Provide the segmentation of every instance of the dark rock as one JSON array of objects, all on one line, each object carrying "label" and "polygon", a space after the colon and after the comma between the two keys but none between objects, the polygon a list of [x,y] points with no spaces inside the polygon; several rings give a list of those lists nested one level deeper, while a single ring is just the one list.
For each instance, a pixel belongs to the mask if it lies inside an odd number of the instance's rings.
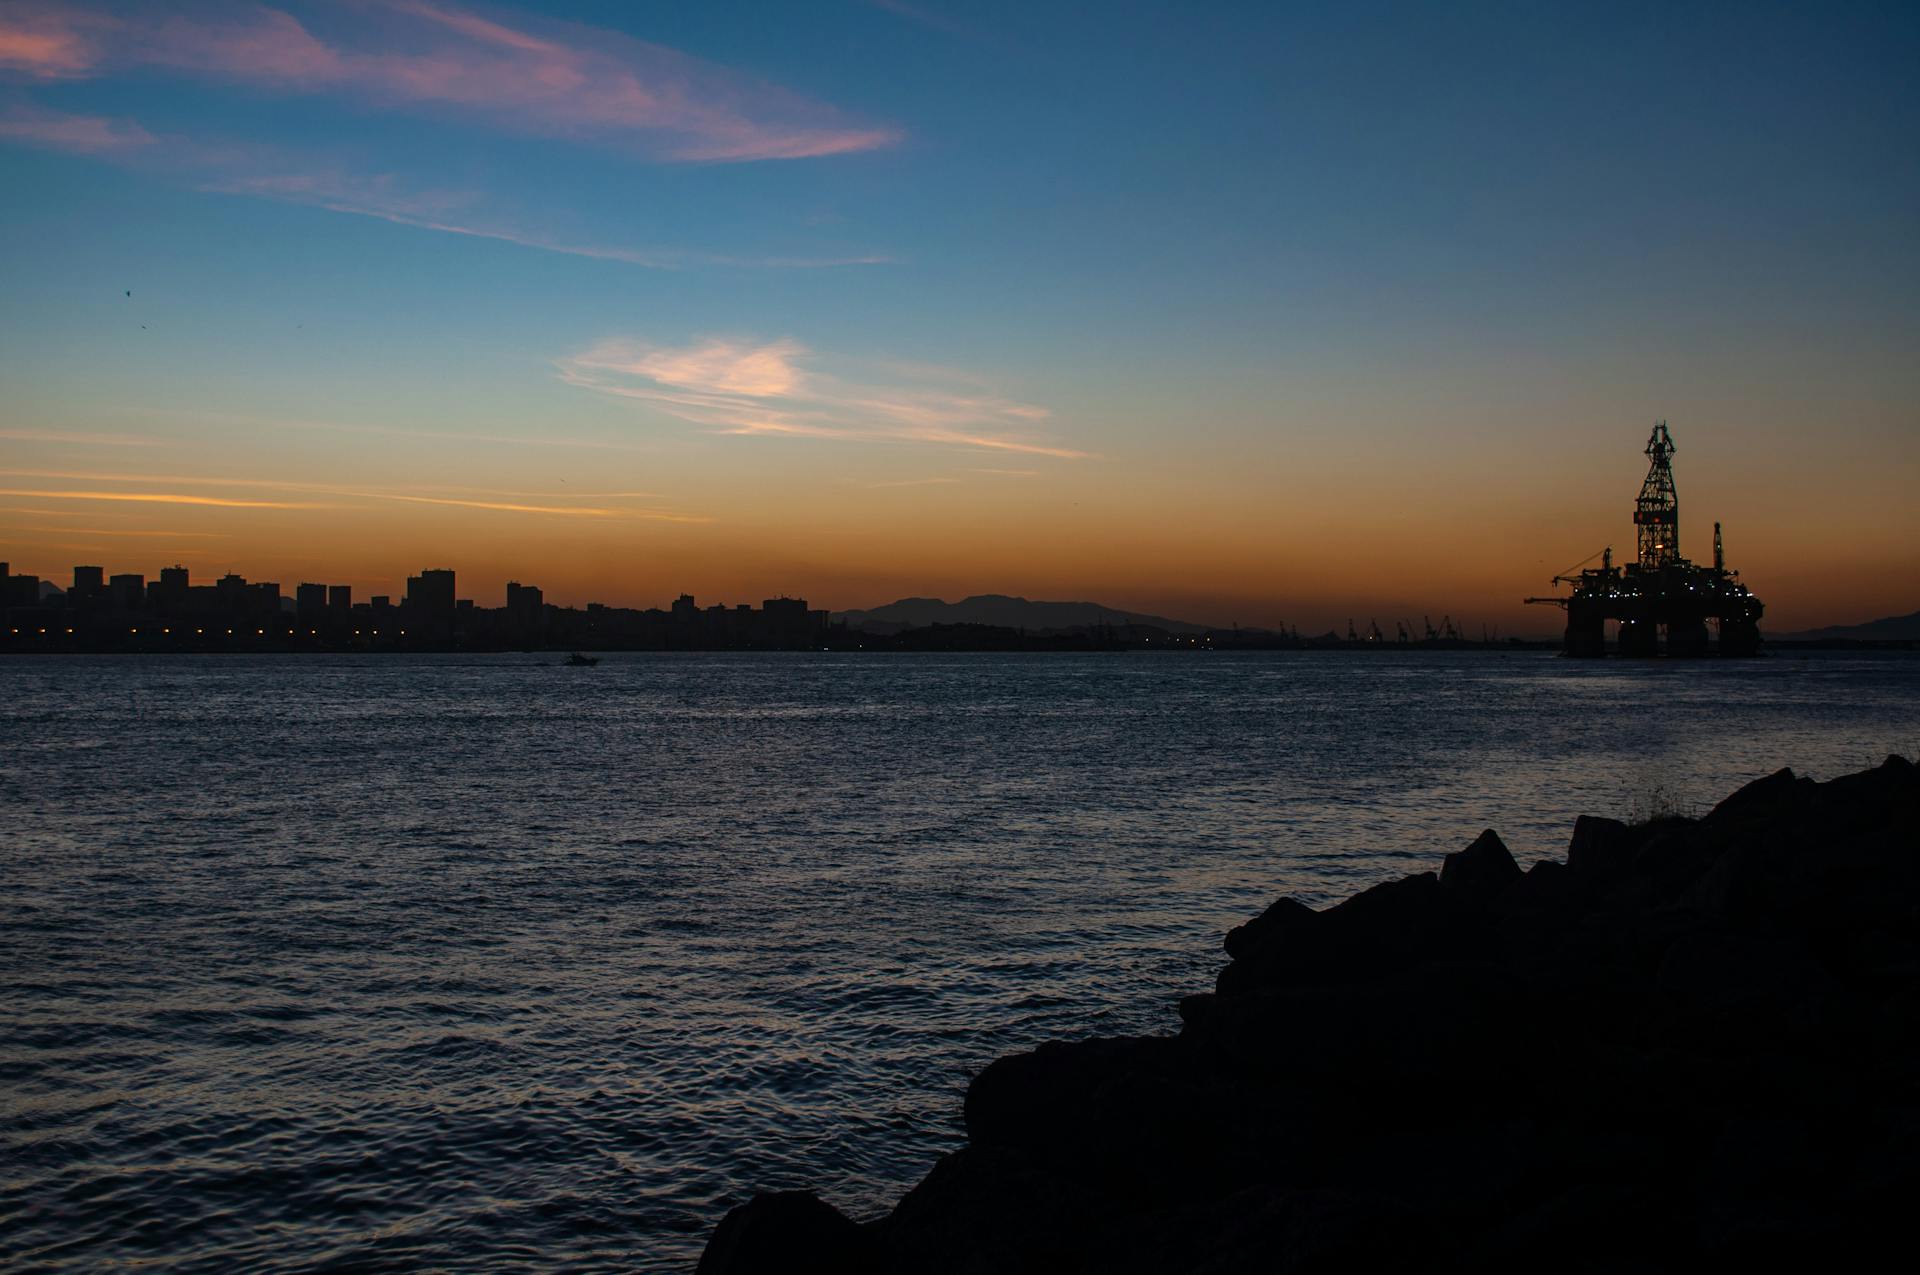
[{"label": "dark rock", "polygon": [[1668,904],[1679,898],[1714,862],[1714,849],[1711,843],[1697,835],[1697,827],[1691,820],[1665,819],[1643,826],[1645,836],[1633,857],[1632,872],[1649,892],[1655,904]]},{"label": "dark rock", "polygon": [[1750,782],[1722,801],[1708,815],[1709,820],[1723,821],[1732,818],[1748,818],[1758,814],[1775,812],[1787,804],[1803,796],[1811,786],[1811,781],[1799,779],[1790,768],[1783,768],[1760,779]]},{"label": "dark rock", "polygon": [[1153,1273],[1179,1271],[1194,1275],[1237,1275],[1241,1272],[1355,1272],[1415,1268],[1430,1249],[1430,1229],[1413,1210],[1393,1199],[1322,1189],[1298,1189],[1259,1184],[1200,1206],[1121,1220],[1099,1260],[1085,1264],[1090,1271]]},{"label": "dark rock", "polygon": [[1814,963],[1784,945],[1736,934],[1698,931],[1674,941],[1660,965],[1654,984],[1654,1002],[1662,1033],[1715,1051],[1763,1043],[1777,1047],[1834,1029],[1834,1016],[1840,1012],[1834,982]]},{"label": "dark rock", "polygon": [[885,1256],[885,1271],[931,1275],[997,1275],[1001,1272],[1073,1270],[1091,1242],[1087,1237],[1112,1208],[1097,1190],[1075,1177],[1052,1172],[1026,1152],[1008,1148],[971,1146],[941,1159],[875,1229],[875,1245]]},{"label": "dark rock", "polygon": [[1429,872],[1377,885],[1321,912],[1286,898],[1231,932],[1216,990],[1183,998],[1178,1036],[1060,1042],[994,1062],[973,1079],[964,1104],[970,1146],[946,1158],[882,1221],[859,1227],[808,1194],[763,1195],[727,1216],[711,1240],[701,1271],[1001,1272],[1681,1270],[1862,1265],[1876,1245],[1905,1241],[1920,1144],[1920,770],[1899,759],[1820,785],[1783,770],[1744,787],[1702,819],[1578,820],[1565,864],[1541,862],[1523,874],[1491,831]]},{"label": "dark rock", "polygon": [[1470,961],[1489,955],[1494,941],[1470,903],[1453,891],[1443,891],[1434,873],[1424,873],[1378,884],[1325,911],[1296,915],[1220,973],[1215,990],[1228,994],[1252,992],[1278,986],[1359,982],[1424,962]]},{"label": "dark rock", "polygon": [[1247,957],[1271,942],[1281,940],[1290,932],[1295,932],[1312,923],[1315,914],[1311,908],[1291,897],[1283,897],[1270,906],[1258,917],[1230,930],[1223,944],[1230,957]]},{"label": "dark rock", "polygon": [[1629,866],[1644,836],[1625,823],[1609,818],[1581,815],[1576,820],[1568,851],[1566,865],[1569,870],[1582,876],[1605,877],[1617,875]]},{"label": "dark rock", "polygon": [[1490,900],[1521,879],[1522,873],[1510,852],[1494,830],[1488,828],[1464,850],[1445,856],[1439,878],[1441,886],[1481,900]]},{"label": "dark rock", "polygon": [[1683,1225],[1676,1215],[1675,1202],[1651,1185],[1630,1180],[1565,1184],[1552,1197],[1496,1226],[1472,1243],[1457,1269],[1476,1272],[1537,1272],[1612,1273],[1686,1269],[1670,1257],[1685,1250],[1680,1242]]},{"label": "dark rock", "polygon": [[1352,1094],[1374,1105],[1432,1102],[1435,1085],[1460,1086],[1477,1078],[1457,1075],[1463,1062],[1471,1072],[1482,1054],[1496,1050],[1525,1027],[1519,981],[1495,964],[1428,965],[1364,983],[1277,988],[1257,995],[1221,1000],[1203,1033],[1190,1028],[1187,1036],[1211,1049],[1217,1065],[1258,1084],[1291,1086],[1323,1096]]},{"label": "dark rock", "polygon": [[[1894,755],[1872,770],[1839,777],[1817,787],[1831,809],[1843,815],[1861,809],[1879,813],[1904,808],[1911,815],[1916,800],[1920,798],[1920,767],[1902,757]],[[1910,823],[1907,830],[1914,831]]]},{"label": "dark rock", "polygon": [[757,1194],[748,1203],[732,1209],[718,1225],[697,1266],[698,1275],[773,1275],[782,1272],[826,1275],[870,1269],[871,1253],[859,1226],[809,1191],[787,1191]]},{"label": "dark rock", "polygon": [[1096,1136],[1108,1102],[1105,1091],[1119,1078],[1147,1069],[1166,1070],[1173,1042],[1157,1038],[1102,1038],[1075,1042],[1048,1042],[1035,1051],[999,1058],[976,1076],[966,1092],[964,1116],[969,1137],[976,1144],[1041,1148]]},{"label": "dark rock", "polygon": [[1211,1021],[1218,998],[1216,993],[1200,993],[1181,998],[1177,1005],[1177,1011],[1183,1023],[1189,1026],[1203,1027]]}]

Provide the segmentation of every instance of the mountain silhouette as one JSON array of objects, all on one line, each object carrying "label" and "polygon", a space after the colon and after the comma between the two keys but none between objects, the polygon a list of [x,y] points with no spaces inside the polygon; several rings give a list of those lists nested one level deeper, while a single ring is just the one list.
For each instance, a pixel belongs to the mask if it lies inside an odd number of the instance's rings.
[{"label": "mountain silhouette", "polygon": [[925,597],[904,598],[880,607],[835,613],[833,620],[845,622],[849,628],[887,633],[939,624],[975,624],[1038,631],[1084,628],[1105,624],[1151,626],[1175,633],[1202,633],[1210,626],[1153,615],[1130,612],[1088,601],[1037,601],[1015,596],[988,594],[968,597],[956,603]]},{"label": "mountain silhouette", "polygon": [[1858,624],[1833,626],[1796,633],[1777,635],[1780,640],[1832,641],[1852,640],[1873,641],[1920,640],[1920,610],[1908,615],[1882,618]]}]

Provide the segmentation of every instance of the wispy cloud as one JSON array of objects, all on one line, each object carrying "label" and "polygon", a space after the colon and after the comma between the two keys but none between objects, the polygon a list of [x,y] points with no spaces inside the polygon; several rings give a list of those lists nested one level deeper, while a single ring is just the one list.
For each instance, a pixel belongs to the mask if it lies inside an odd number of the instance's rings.
[{"label": "wispy cloud", "polygon": [[130,447],[149,447],[162,445],[159,440],[134,435],[75,431],[53,431],[0,429],[0,440],[16,442],[40,442],[95,446]]},{"label": "wispy cloud", "polygon": [[0,140],[87,155],[125,156],[143,148],[154,146],[158,139],[138,124],[103,116],[74,114],[44,110],[26,106],[16,106],[0,116]]},{"label": "wispy cloud", "polygon": [[97,66],[104,52],[105,37],[112,35],[118,23],[108,15],[59,4],[34,3],[30,0],[17,0],[0,14],[0,69],[42,80],[74,78],[87,75]]},{"label": "wispy cloud", "polygon": [[652,509],[624,509],[581,506],[551,506],[432,497],[368,491],[343,493],[371,499],[508,512],[575,517],[620,518],[691,523],[710,522],[711,518]]},{"label": "wispy cloud", "polygon": [[42,499],[173,504],[238,508],[277,509],[321,509],[329,506],[317,504],[233,499],[174,493],[0,489],[0,495]]},{"label": "wispy cloud", "polygon": [[883,481],[864,484],[867,489],[909,488],[926,486],[955,484],[961,481],[956,477],[930,477],[918,479]]},{"label": "wispy cloud", "polygon": [[602,450],[647,453],[658,449],[648,444],[602,440],[561,438],[552,436],[530,437],[459,431],[424,430],[393,426],[279,417],[247,413],[230,413],[164,408],[128,408],[129,415],[187,420],[199,424],[225,424],[423,439],[448,443],[471,442],[515,447]]},{"label": "wispy cloud", "polygon": [[875,149],[898,141],[898,129],[855,121],[833,107],[680,51],[603,29],[501,14],[423,0],[370,0],[355,6],[298,6],[324,18],[322,34],[287,8],[219,1],[190,8],[142,5],[117,11],[56,0],[23,0],[0,16],[0,65],[38,79],[65,79],[144,67],[275,95],[333,95],[379,109],[425,112],[503,131],[612,146],[667,161],[718,162],[811,158]]},{"label": "wispy cloud", "polygon": [[451,506],[510,512],[601,518],[620,516],[621,511],[607,508],[576,506],[542,506],[519,503],[492,502],[405,495],[375,492],[351,492],[350,494],[365,498],[444,506]]},{"label": "wispy cloud", "polygon": [[[338,485],[273,479],[16,469],[0,471],[8,477],[103,483],[134,483],[257,489],[343,498],[469,508],[514,513],[705,524],[712,518],[656,506],[620,507],[532,504],[521,500],[501,501],[477,500],[422,492],[462,492],[472,495],[545,496],[551,499],[660,499],[659,493],[637,492],[530,493],[433,485],[414,485],[406,489]],[[57,499],[132,500],[254,508],[329,508],[337,506],[237,499],[91,491],[0,489],[0,495]]]},{"label": "wispy cloud", "polygon": [[276,488],[305,491],[316,489],[310,484],[268,479],[244,478],[228,478],[197,475],[138,474],[90,471],[0,468],[0,474],[12,478],[56,479],[70,481],[124,483],[161,483],[165,484]]},{"label": "wispy cloud", "polygon": [[54,532],[69,534],[124,537],[183,539],[227,539],[233,537],[226,533],[183,531],[169,529],[147,530],[130,530],[64,526],[52,527],[41,527],[27,526],[20,530]]},{"label": "wispy cloud", "polygon": [[131,119],[64,113],[21,104],[0,112],[0,140],[90,157],[189,183],[207,191],[316,207],[418,229],[504,243],[542,251],[661,270],[707,267],[757,269],[816,269],[891,264],[896,259],[884,253],[754,256],[665,248],[651,249],[573,241],[516,226],[485,207],[490,201],[479,191],[421,188],[393,173],[359,174],[342,165],[264,145],[206,141],[172,134],[156,134]]},{"label": "wispy cloud", "polygon": [[[286,196],[293,202],[316,202],[332,211],[369,216],[403,225],[440,232],[510,243],[543,251],[664,270],[704,266],[806,270],[895,263],[896,258],[885,254],[860,254],[841,256],[775,256],[761,257],[676,250],[646,250],[564,242],[536,234],[483,225],[461,224],[345,200],[309,200]],[[263,193],[232,188],[239,193]]]},{"label": "wispy cloud", "polygon": [[631,340],[607,340],[557,363],[559,376],[569,384],[647,404],[662,412],[719,433],[785,435],[848,440],[915,442],[1072,459],[1087,455],[1036,436],[1036,428],[1051,417],[1046,409],[970,389],[959,391],[921,384],[860,382],[815,369],[811,351],[792,339],[761,342],[711,337],[684,347],[666,346]]}]

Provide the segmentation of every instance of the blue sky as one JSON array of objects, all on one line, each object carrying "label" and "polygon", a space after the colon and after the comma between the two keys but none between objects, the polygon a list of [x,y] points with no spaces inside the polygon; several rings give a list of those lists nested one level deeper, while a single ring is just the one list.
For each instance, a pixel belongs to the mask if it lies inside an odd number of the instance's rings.
[{"label": "blue sky", "polygon": [[1749,577],[1789,620],[1845,619],[1914,605],[1920,322],[1920,18],[1912,6],[759,4],[478,6],[406,1],[156,7],[30,0],[0,7],[0,352],[8,491],[180,494],[179,478],[219,479],[234,499],[311,483],[298,511],[8,495],[0,530],[14,560],[50,572],[81,554],[160,555],[272,577],[326,571],[372,584],[427,559],[457,558],[477,585],[534,573],[562,596],[648,603],[681,586],[728,596],[789,588],[846,607],[904,592],[1082,594],[1210,619],[1337,621],[1351,608],[1455,610],[1517,625],[1539,563],[1621,541],[1647,423],[1674,422],[1684,510],[1728,518]]}]

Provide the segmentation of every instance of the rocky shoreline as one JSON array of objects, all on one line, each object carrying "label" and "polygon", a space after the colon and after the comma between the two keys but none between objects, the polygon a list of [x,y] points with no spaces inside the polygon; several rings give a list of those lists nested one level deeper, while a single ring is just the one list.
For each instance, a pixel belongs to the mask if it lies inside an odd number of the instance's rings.
[{"label": "rocky shoreline", "polygon": [[1319,912],[1286,898],[1229,934],[1216,990],[1184,998],[1176,1036],[1057,1042],[994,1062],[973,1080],[964,1103],[969,1145],[941,1159],[884,1219],[856,1224],[806,1191],[759,1195],[720,1222],[698,1266],[703,1275],[793,1272],[1640,1270],[1843,1265],[1900,1240],[1920,1173],[1920,770],[1896,756],[1877,768],[1819,784],[1784,770],[1741,788],[1704,817],[1635,824],[1582,816],[1565,858],[1522,870],[1491,830],[1429,872],[1381,884]]}]

